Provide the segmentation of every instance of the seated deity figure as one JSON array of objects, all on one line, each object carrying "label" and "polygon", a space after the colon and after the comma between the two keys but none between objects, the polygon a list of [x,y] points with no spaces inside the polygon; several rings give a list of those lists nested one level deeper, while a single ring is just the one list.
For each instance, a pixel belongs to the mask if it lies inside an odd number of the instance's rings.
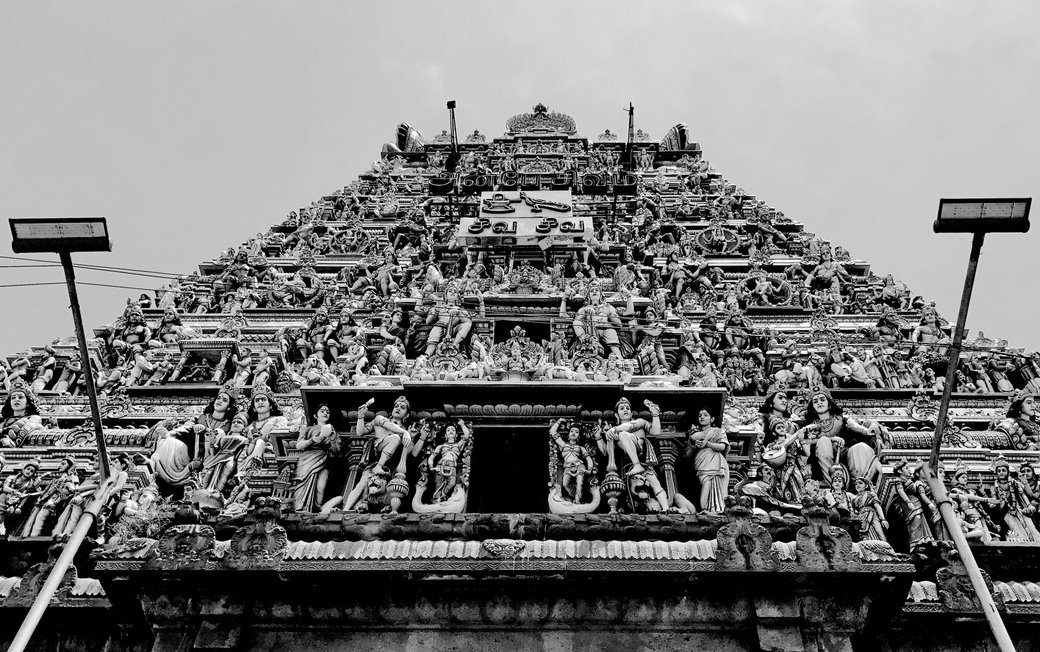
[{"label": "seated deity figure", "polygon": [[286,428],[289,422],[283,414],[272,393],[266,388],[255,387],[247,411],[248,424],[243,433],[247,439],[247,443],[240,452],[236,462],[238,479],[242,483],[266,465],[265,454],[272,446],[272,433],[275,429]]},{"label": "seated deity figure", "polygon": [[123,316],[123,323],[120,328],[116,330],[116,338],[124,342],[129,346],[137,344],[144,346],[151,338],[152,331],[145,321],[143,314],[140,308],[137,304],[129,304],[126,309]]},{"label": "seated deity figure", "polygon": [[950,339],[942,330],[939,324],[938,315],[934,307],[925,305],[919,324],[913,331],[910,340],[916,345],[915,352],[921,354],[931,354],[946,355],[946,345],[950,343]]},{"label": "seated deity figure", "polygon": [[624,358],[621,340],[617,331],[624,326],[616,310],[609,304],[605,302],[602,289],[597,283],[590,283],[588,287],[585,304],[578,310],[572,324],[575,334],[579,341],[595,341],[605,348],[607,353],[615,353]]},{"label": "seated deity figure", "polygon": [[[566,419],[558,419],[550,425],[549,433],[550,441],[555,444],[556,450],[553,454],[558,454],[560,462],[558,463],[557,476],[550,491],[555,494],[556,500],[565,500],[571,503],[585,503],[585,493],[588,482],[594,474],[596,469],[595,461],[589,450],[581,442],[581,429],[578,423],[567,424]],[[566,442],[559,433],[564,427],[567,432]]]},{"label": "seated deity figure", "polygon": [[220,431],[227,431],[231,420],[237,412],[232,392],[223,388],[204,409],[202,414],[173,429],[159,428],[154,450],[151,456],[151,464],[156,476],[155,480],[162,496],[179,498],[191,475],[203,467],[210,441]]},{"label": "seated deity figure", "polygon": [[445,290],[443,303],[438,303],[432,307],[426,319],[426,324],[431,326],[426,342],[425,354],[431,357],[436,351],[437,345],[447,336],[455,346],[462,350],[467,341],[473,324],[470,314],[461,304],[460,288],[457,283],[450,283]]},{"label": "seated deity figure", "polygon": [[807,289],[828,290],[835,294],[840,294],[841,281],[850,281],[851,277],[841,264],[833,260],[833,256],[829,248],[825,248],[821,251],[819,264],[809,273],[804,283]]},{"label": "seated deity figure", "polygon": [[398,455],[395,473],[397,477],[403,478],[407,469],[407,459],[413,448],[413,437],[406,425],[410,412],[409,402],[403,395],[396,400],[389,416],[379,414],[366,424],[365,418],[374,398],[359,407],[356,431],[359,436],[372,435],[372,439],[365,445],[362,455],[362,475],[353,487],[345,486],[343,493],[322,505],[322,513],[328,513],[335,509],[346,511],[370,508],[377,499],[382,502],[385,511],[391,511],[390,499],[385,496],[390,476],[389,465],[394,456]]},{"label": "seated deity figure", "polygon": [[832,399],[830,393],[825,387],[819,386],[810,390],[810,398],[805,417],[801,422],[799,433],[817,467],[820,480],[826,485],[830,484],[831,469],[841,456],[852,477],[864,477],[874,482],[880,473],[881,469],[877,453],[887,432],[874,420],[863,425],[852,418],[844,415],[842,409]]},{"label": "seated deity figure", "polygon": [[597,443],[601,451],[607,458],[607,472],[617,471],[616,449],[620,449],[627,459],[629,468],[625,474],[630,490],[642,499],[648,511],[666,511],[671,506],[671,502],[653,467],[657,465],[657,458],[648,436],[661,434],[660,408],[649,401],[644,401],[651,414],[651,422],[641,418],[634,418],[631,403],[626,397],[622,397],[615,406],[617,424],[599,432],[597,436]]}]

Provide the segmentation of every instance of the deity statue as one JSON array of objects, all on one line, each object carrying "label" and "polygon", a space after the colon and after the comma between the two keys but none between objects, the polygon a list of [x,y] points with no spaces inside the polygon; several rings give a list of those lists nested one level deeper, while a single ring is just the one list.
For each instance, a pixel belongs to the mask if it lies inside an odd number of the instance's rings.
[{"label": "deity statue", "polygon": [[802,439],[803,433],[791,419],[788,410],[789,403],[786,392],[783,388],[772,388],[760,409],[764,433],[762,458],[763,462],[774,467],[777,481],[775,488],[777,495],[788,503],[799,504],[802,498],[805,482],[811,478],[811,471],[809,459],[810,445]]},{"label": "deity statue", "polygon": [[604,301],[603,292],[599,284],[589,283],[585,304],[577,312],[572,324],[575,334],[579,341],[595,341],[605,348],[607,353],[615,353],[624,358],[621,340],[617,331],[624,326],[616,310],[609,304]]},{"label": "deity statue", "polygon": [[[428,424],[422,423],[418,440],[411,454],[425,457],[420,466],[421,478],[417,481],[412,503],[413,510],[418,513],[458,513],[464,511],[468,497],[469,465],[473,437],[470,429],[461,418],[456,425],[448,423],[444,428],[441,443],[433,445],[427,455],[425,444],[431,433]],[[426,495],[432,479],[433,487],[430,496]]]},{"label": "deity statue", "polygon": [[951,341],[940,328],[938,315],[934,307],[926,306],[922,311],[922,315],[918,325],[911,334],[910,341],[916,344],[915,353],[945,355],[946,351],[946,346]]},{"label": "deity statue", "polygon": [[28,386],[22,379],[17,379],[11,386],[0,413],[0,447],[20,447],[29,435],[33,432],[44,427],[36,403],[35,398]]},{"label": "deity statue", "polygon": [[199,416],[171,430],[161,426],[157,428],[157,437],[151,460],[160,494],[165,497],[176,496],[178,491],[182,492],[191,475],[203,468],[208,440],[216,435],[218,430],[227,431],[229,423],[236,413],[233,391],[229,389],[221,389]]},{"label": "deity statue", "polygon": [[[627,459],[625,477],[627,486],[633,497],[635,508],[653,512],[667,511],[673,503],[658,478],[654,468],[657,464],[657,458],[653,446],[647,437],[661,434],[660,408],[648,400],[643,402],[651,413],[651,421],[633,417],[631,402],[623,396],[615,406],[616,425],[598,431],[596,439],[600,450],[607,458],[606,472],[617,474],[616,450],[620,449]],[[684,506],[688,511],[687,502],[683,499]]]},{"label": "deity statue", "polygon": [[840,296],[841,286],[841,281],[850,282],[851,277],[841,264],[833,260],[833,256],[830,248],[824,248],[820,254],[820,261],[808,275],[804,283],[805,287],[811,290],[824,290]]},{"label": "deity statue", "polygon": [[729,443],[724,430],[714,425],[714,419],[707,409],[700,409],[697,414],[697,427],[691,429],[687,437],[685,457],[694,456],[694,466],[699,486],[698,506],[701,511],[721,513],[725,507],[725,499],[729,491],[729,466],[726,456],[729,449]]},{"label": "deity statue", "polygon": [[231,418],[228,428],[218,427],[213,431],[213,435],[206,440],[206,452],[202,469],[202,489],[210,492],[214,495],[224,495],[228,483],[236,472],[238,458],[242,455],[248,440],[244,433],[248,423],[246,414],[236,413]]},{"label": "deity statue", "polygon": [[863,540],[887,541],[886,531],[889,526],[880,500],[873,488],[871,483],[866,477],[859,477],[854,480],[855,494],[852,500],[852,516],[859,522],[859,533]]},{"label": "deity statue", "polygon": [[322,403],[315,412],[313,425],[301,425],[295,449],[302,452],[297,458],[294,491],[294,507],[296,511],[317,512],[321,507],[328,475],[328,456],[339,452],[340,445],[339,436],[329,422],[331,412],[328,405]]},{"label": "deity statue", "polygon": [[896,504],[900,507],[909,537],[911,549],[920,544],[933,540],[934,538],[929,522],[929,518],[924,508],[925,503],[934,513],[937,507],[931,500],[926,484],[920,478],[920,470],[921,464],[912,462],[904,458],[898,461],[892,469],[897,475],[894,487],[896,498]]},{"label": "deity statue", "polygon": [[845,465],[854,477],[865,477],[874,480],[880,472],[880,463],[877,458],[880,443],[886,434],[879,424],[873,421],[864,426],[854,419],[844,415],[842,409],[832,399],[829,391],[823,387],[815,387],[809,392],[810,399],[806,414],[800,425],[812,451],[812,459],[818,467],[820,478],[829,485],[831,468],[840,455],[845,461]]},{"label": "deity statue", "polygon": [[[581,443],[582,435],[581,428],[577,422],[568,425],[565,419],[559,419],[551,424],[549,431],[550,441],[556,446],[551,452],[551,467],[555,467],[555,473],[550,484],[549,500],[550,510],[555,513],[566,513],[571,512],[565,507],[591,505],[590,512],[599,502],[599,487],[596,481],[596,462],[588,448]],[[560,434],[562,428],[568,432],[566,442]]]},{"label": "deity statue", "polygon": [[472,319],[468,311],[461,306],[460,287],[455,283],[450,283],[445,290],[443,303],[436,304],[431,309],[426,319],[426,324],[431,326],[426,342],[425,356],[433,356],[441,340],[446,337],[459,349],[463,349],[472,328]]},{"label": "deity statue", "polygon": [[1027,446],[1031,449],[1040,449],[1040,423],[1037,422],[1036,401],[1035,396],[1020,392],[1013,396],[1005,417],[1010,420],[1020,429]]},{"label": "deity statue", "polygon": [[[373,435],[366,444],[362,456],[363,473],[353,487],[345,487],[342,495],[327,502],[321,507],[323,514],[339,507],[344,511],[357,510],[362,504],[368,504],[375,494],[382,495],[392,483],[387,481],[390,474],[388,466],[396,453],[398,459],[395,469],[394,482],[405,481],[408,455],[413,450],[413,438],[406,425],[410,412],[409,401],[402,395],[396,400],[389,416],[378,414],[369,422],[364,421],[373,398],[358,408],[356,431],[357,436]],[[390,497],[386,495],[386,501],[381,504],[384,511],[396,513],[401,497],[395,497],[396,504],[390,503]]]},{"label": "deity statue", "polygon": [[60,460],[58,470],[44,478],[46,483],[25,521],[21,531],[21,537],[40,536],[51,517],[61,513],[67,502],[74,494],[80,483],[75,458],[68,456]]},{"label": "deity statue", "polygon": [[1030,502],[1026,486],[1020,480],[1011,477],[1010,463],[1001,454],[990,465],[996,476],[993,486],[993,494],[998,503],[993,510],[1003,523],[1007,541],[1040,542],[1040,534],[1031,517],[1037,510]]},{"label": "deity statue", "polygon": [[38,459],[31,459],[22,466],[21,470],[8,476],[0,489],[0,536],[6,534],[9,525],[14,533],[18,531],[14,528],[22,521],[23,513],[29,500],[39,495],[38,489],[40,482],[38,475],[41,464]]}]

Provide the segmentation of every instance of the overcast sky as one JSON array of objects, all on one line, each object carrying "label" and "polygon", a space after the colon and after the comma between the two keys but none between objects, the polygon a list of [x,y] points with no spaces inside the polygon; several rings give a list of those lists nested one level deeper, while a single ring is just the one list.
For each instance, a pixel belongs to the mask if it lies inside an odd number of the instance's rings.
[{"label": "overcast sky", "polygon": [[[713,164],[725,176],[884,273],[892,273],[955,319],[971,236],[932,234],[931,226],[940,196],[1039,196],[1040,2],[924,2],[525,2],[92,3],[8,2],[0,3],[0,217],[106,215],[114,242],[112,254],[77,254],[78,262],[183,274],[351,179],[369,165],[403,120],[431,137],[448,126],[444,100],[456,99],[459,131],[501,135],[506,119],[541,102],[574,118],[583,136],[626,129],[625,105],[635,103],[637,125],[659,139],[670,126],[685,121]],[[1031,349],[1040,348],[1037,229],[1027,235],[990,235],[983,251],[969,327]],[[0,289],[0,352],[14,353],[73,331],[63,285]],[[87,329],[115,320],[132,290],[82,287]],[[60,268],[0,268],[0,284],[62,281]],[[154,288],[155,280],[82,270],[79,280]],[[11,255],[9,239],[3,235],[0,255]]]}]

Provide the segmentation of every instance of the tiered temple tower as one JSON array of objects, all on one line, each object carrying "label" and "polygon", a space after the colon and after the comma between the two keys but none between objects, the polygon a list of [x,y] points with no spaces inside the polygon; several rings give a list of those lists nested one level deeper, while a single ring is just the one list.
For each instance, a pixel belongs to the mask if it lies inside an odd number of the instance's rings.
[{"label": "tiered temple tower", "polygon": [[[986,640],[989,633],[918,468],[932,441],[952,329],[930,302],[719,174],[681,123],[656,140],[640,129],[624,141],[608,130],[593,140],[578,135],[574,119],[540,105],[508,120],[502,137],[438,135],[430,141],[404,123],[370,171],[127,308],[111,325],[94,330],[90,361],[79,360],[73,338],[8,357],[3,370],[3,559],[0,610],[10,637],[48,569],[48,548],[70,532],[93,483],[94,444],[82,374],[94,373],[101,389],[104,433],[119,478],[95,537],[64,584],[39,636],[64,648],[185,650],[270,648],[467,649],[495,644],[510,649],[675,649],[707,644],[725,649],[936,649]],[[979,335],[963,352],[941,456],[961,525],[990,574],[1016,639],[1035,638],[1040,588],[1034,584],[1040,486],[1034,470],[1040,438],[1032,397],[1040,388],[1040,356]]]}]

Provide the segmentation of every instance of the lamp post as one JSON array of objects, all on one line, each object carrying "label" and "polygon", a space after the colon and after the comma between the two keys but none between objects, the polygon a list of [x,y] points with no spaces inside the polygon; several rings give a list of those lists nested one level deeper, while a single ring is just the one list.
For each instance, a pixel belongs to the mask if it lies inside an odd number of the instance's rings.
[{"label": "lamp post", "polygon": [[75,283],[75,276],[71,256],[72,251],[111,251],[106,219],[102,217],[87,218],[13,218],[9,220],[12,233],[12,248],[15,253],[58,253],[64,270],[81,359],[85,367],[85,378],[98,452],[99,487],[81,517],[25,618],[8,651],[20,652],[25,649],[57,589],[105,503],[113,483],[102,426],[95,382],[90,366],[87,345]]},{"label": "lamp post", "polygon": [[1014,652],[1014,647],[968,543],[953,512],[952,505],[943,482],[938,476],[939,452],[946,425],[951,396],[956,382],[956,375],[969,305],[984,237],[986,232],[1027,232],[1029,228],[1028,218],[1031,202],[1031,198],[1013,199],[944,199],[940,200],[938,215],[932,229],[937,233],[972,233],[973,237],[958,316],[949,352],[949,358],[929,463],[925,468],[925,478],[939,508],[941,516],[965,565],[970,579],[992,632],[1002,652]]}]

